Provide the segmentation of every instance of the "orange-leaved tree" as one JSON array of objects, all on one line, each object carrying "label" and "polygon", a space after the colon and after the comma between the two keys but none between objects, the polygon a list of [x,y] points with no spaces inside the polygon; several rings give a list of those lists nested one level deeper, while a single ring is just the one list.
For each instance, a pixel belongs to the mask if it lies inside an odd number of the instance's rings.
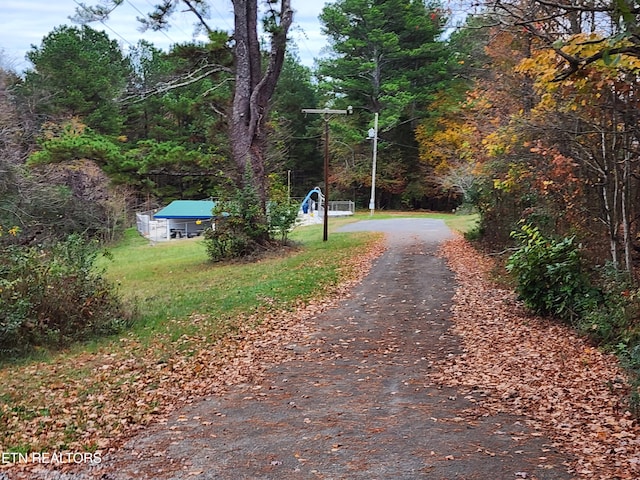
[{"label": "orange-leaved tree", "polygon": [[[627,271],[632,272],[633,241],[637,230],[635,219],[638,213],[635,200],[639,192],[637,174],[640,151],[640,130],[637,125],[640,120],[640,98],[639,87],[640,59],[626,54],[618,54],[591,62],[574,75],[558,78],[557,66],[563,59],[563,55],[589,56],[599,54],[602,36],[593,33],[573,35],[559,50],[544,48],[519,64],[518,71],[532,76],[539,99],[531,115],[531,127],[537,131],[542,152],[551,147],[577,165],[573,169],[580,177],[585,219],[598,219],[591,227],[597,229],[598,223],[604,227],[608,239],[610,260],[615,264],[622,263]],[[564,187],[576,182],[568,182],[565,176]]]}]

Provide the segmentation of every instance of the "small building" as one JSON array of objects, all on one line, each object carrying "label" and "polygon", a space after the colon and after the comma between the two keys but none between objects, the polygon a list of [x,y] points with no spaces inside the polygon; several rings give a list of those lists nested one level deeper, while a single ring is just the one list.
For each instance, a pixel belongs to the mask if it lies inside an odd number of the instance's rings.
[{"label": "small building", "polygon": [[209,227],[214,217],[212,211],[215,206],[215,202],[211,200],[175,200],[168,205],[157,212],[153,216],[155,220],[166,220],[166,238],[181,238],[185,237],[189,238],[201,235],[205,228]]}]

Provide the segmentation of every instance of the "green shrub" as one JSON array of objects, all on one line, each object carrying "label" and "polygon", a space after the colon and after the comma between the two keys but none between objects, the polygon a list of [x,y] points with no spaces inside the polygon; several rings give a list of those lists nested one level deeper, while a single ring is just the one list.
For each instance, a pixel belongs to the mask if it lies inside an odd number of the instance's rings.
[{"label": "green shrub", "polygon": [[205,230],[204,235],[204,241],[207,253],[209,257],[212,261],[217,261],[248,256],[256,251],[257,245],[247,232],[247,229],[242,217],[227,216],[218,218],[215,222],[215,227]]},{"label": "green shrub", "polygon": [[545,237],[538,228],[524,223],[519,231],[512,232],[512,236],[520,243],[520,247],[507,261],[507,270],[516,276],[517,284],[516,291],[527,307],[537,313],[545,315],[553,315],[565,321],[573,322],[582,316],[584,312],[594,308],[599,301],[599,292],[591,285],[582,263],[578,247],[573,236],[557,240]]},{"label": "green shrub", "polygon": [[278,238],[282,244],[287,244],[288,235],[296,222],[299,210],[299,206],[296,204],[291,204],[287,202],[272,202],[269,206],[268,216],[270,237],[274,239]]},{"label": "green shrub", "polygon": [[611,264],[596,268],[592,275],[588,276],[580,258],[580,252],[573,238],[554,240],[543,236],[537,228],[527,224],[522,226],[520,231],[511,233],[521,244],[517,251],[508,260],[507,269],[516,275],[518,293],[527,306],[537,313],[552,315],[571,323],[579,331],[600,347],[616,354],[631,376],[633,388],[628,398],[629,407],[636,417],[640,416],[640,290],[627,272],[621,271],[616,266]]},{"label": "green shrub", "polygon": [[98,335],[114,333],[131,323],[134,317],[133,313],[127,310],[119,298],[115,289],[94,266],[99,251],[96,244],[88,242],[78,235],[72,235],[65,241],[55,243],[46,248],[29,246],[9,245],[0,248],[0,356],[11,356],[26,352],[34,346],[63,347],[75,341]]},{"label": "green shrub", "polygon": [[215,219],[214,228],[204,231],[204,242],[209,258],[213,261],[249,256],[269,245],[269,228],[256,191],[251,181],[251,176],[247,174],[245,180],[245,186],[241,189],[235,189],[229,199],[217,201],[213,213]]},{"label": "green shrub", "polygon": [[288,239],[289,234],[295,225],[300,207],[296,201],[292,205],[289,193],[289,189],[283,182],[277,174],[269,174],[269,202],[267,212],[269,233],[270,239],[278,239],[282,245],[286,244]]},{"label": "green shrub", "polygon": [[[593,308],[585,312],[577,323],[578,329],[599,344],[622,353],[628,350],[633,346],[637,347],[640,340],[640,334],[638,326],[638,319],[640,315],[640,293],[628,273],[618,269],[612,264],[608,264],[597,269],[596,281],[601,294],[601,301]],[[634,368],[640,368],[640,357],[636,357],[640,351],[636,351],[633,361]]]},{"label": "green shrub", "polygon": [[464,238],[471,242],[476,242],[482,239],[484,235],[484,230],[480,222],[478,222],[468,230],[464,232]]}]

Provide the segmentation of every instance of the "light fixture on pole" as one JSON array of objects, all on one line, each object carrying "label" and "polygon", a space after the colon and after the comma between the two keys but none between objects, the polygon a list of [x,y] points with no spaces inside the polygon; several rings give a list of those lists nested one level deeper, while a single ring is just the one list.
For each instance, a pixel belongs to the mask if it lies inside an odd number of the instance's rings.
[{"label": "light fixture on pole", "polygon": [[322,114],[325,123],[324,134],[325,138],[324,153],[324,181],[325,185],[324,192],[324,211],[323,234],[323,241],[328,241],[328,209],[329,187],[329,120],[332,114],[342,114],[351,115],[353,112],[353,108],[349,105],[346,110],[331,109],[327,108],[323,109],[302,109],[302,113],[309,114]]},{"label": "light fixture on pole", "polygon": [[373,148],[372,169],[371,192],[369,206],[370,211],[370,215],[374,215],[375,205],[376,172],[377,154],[378,124],[378,115],[377,111],[374,115],[374,128],[369,129],[367,138],[373,140]]}]

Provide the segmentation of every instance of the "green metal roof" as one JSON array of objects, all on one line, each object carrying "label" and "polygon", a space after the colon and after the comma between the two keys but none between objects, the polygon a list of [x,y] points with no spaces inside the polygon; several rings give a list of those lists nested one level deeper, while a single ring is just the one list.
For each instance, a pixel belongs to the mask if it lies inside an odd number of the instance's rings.
[{"label": "green metal roof", "polygon": [[213,217],[212,210],[215,206],[215,202],[208,200],[175,200],[154,215],[155,218],[176,219],[208,219]]}]

